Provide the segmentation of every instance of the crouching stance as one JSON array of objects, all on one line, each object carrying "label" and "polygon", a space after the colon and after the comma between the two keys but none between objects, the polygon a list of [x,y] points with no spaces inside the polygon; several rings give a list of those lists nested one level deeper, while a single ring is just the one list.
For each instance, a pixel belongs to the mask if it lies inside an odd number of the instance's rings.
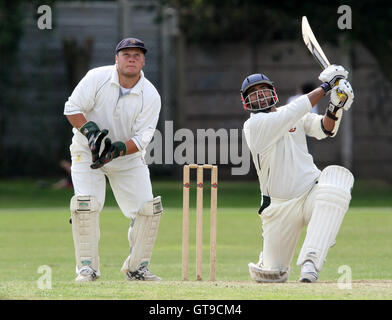
[{"label": "crouching stance", "polygon": [[76,260],[76,281],[93,281],[101,276],[98,247],[100,236],[99,216],[105,203],[106,179],[108,179],[117,203],[124,216],[130,219],[130,226],[128,234],[130,253],[121,269],[129,280],[161,280],[148,269],[163,210],[160,197],[153,196],[149,170],[144,160],[145,150],[152,138],[158,121],[161,104],[160,95],[150,81],[145,78],[142,69],[145,64],[145,55],[147,50],[141,40],[127,37],[116,46],[115,65],[101,67],[90,70],[79,83],[65,104],[64,113],[73,127],[74,134],[70,148],[72,161],[71,174],[75,194],[71,200],[71,218]]},{"label": "crouching stance", "polygon": [[[297,263],[301,268],[300,282],[316,282],[326,258],[329,248],[335,244],[336,237],[349,206],[354,178],[350,171],[340,166],[329,166],[320,171],[315,165],[306,145],[306,135],[319,139],[336,136],[344,110],[348,110],[353,102],[354,94],[350,84],[346,79],[348,72],[341,66],[332,65],[323,71],[318,78],[322,81],[321,86],[306,95],[302,95],[287,105],[277,108],[278,98],[273,82],[263,74],[254,74],[247,77],[242,84],[241,95],[244,109],[251,112],[250,118],[244,123],[244,131],[247,143],[250,148],[259,179],[261,195],[261,206],[258,212],[262,222],[263,247],[259,255],[259,261],[248,265],[251,278],[258,282],[285,282],[289,278],[290,266],[302,228],[307,227],[307,233]],[[330,94],[329,106],[324,116],[310,113],[311,108],[321,100],[326,94]]]},{"label": "crouching stance", "polygon": [[[76,261],[76,282],[89,281],[93,281],[100,277],[98,244],[100,238],[99,215],[100,209],[96,199],[92,196],[74,196],[71,200],[71,219]],[[145,203],[142,208],[131,220],[128,235],[130,250],[130,254],[122,266],[121,271],[125,273],[127,280],[161,280],[161,278],[155,275],[147,268],[150,262],[156,238],[163,209],[160,195],[152,200]]]}]

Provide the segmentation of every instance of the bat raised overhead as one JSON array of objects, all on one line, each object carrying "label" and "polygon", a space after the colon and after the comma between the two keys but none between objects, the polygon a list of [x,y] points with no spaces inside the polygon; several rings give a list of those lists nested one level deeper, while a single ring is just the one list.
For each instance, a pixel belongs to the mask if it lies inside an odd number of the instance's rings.
[{"label": "bat raised overhead", "polygon": [[312,54],[323,69],[327,68],[330,64],[329,60],[328,60],[320,46],[313,33],[306,16],[302,16],[302,34],[304,42],[307,47]]},{"label": "bat raised overhead", "polygon": [[[320,46],[313,33],[306,16],[302,16],[302,34],[304,42],[308,49],[312,54],[316,60],[324,70],[326,68],[330,65],[330,63]],[[339,96],[342,101],[346,99],[347,99],[347,95],[343,93],[338,93]],[[336,84],[337,85],[339,81],[339,79]]]}]

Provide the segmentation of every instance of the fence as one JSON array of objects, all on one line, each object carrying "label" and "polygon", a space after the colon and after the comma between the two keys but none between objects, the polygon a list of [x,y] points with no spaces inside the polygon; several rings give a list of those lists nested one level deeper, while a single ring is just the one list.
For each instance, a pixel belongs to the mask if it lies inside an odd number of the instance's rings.
[{"label": "fence", "polygon": [[[245,44],[226,44],[210,48],[193,44],[186,44],[178,29],[176,12],[169,8],[160,8],[156,1],[120,1],[114,2],[57,2],[53,9],[53,30],[38,30],[35,9],[31,6],[26,9],[23,34],[17,54],[18,65],[12,66],[13,76],[4,95],[6,103],[1,106],[1,116],[5,125],[0,145],[7,157],[1,157],[1,176],[44,175],[53,175],[61,172],[58,163],[61,159],[69,157],[68,147],[71,139],[71,128],[62,114],[64,103],[79,80],[88,69],[114,63],[114,47],[121,38],[130,35],[143,39],[149,49],[145,71],[146,75],[156,86],[162,96],[162,108],[158,131],[165,133],[166,121],[172,121],[174,131],[185,127],[196,135],[197,129],[230,130],[236,129],[240,130],[248,115],[242,109],[239,94],[240,85],[247,74],[258,72],[265,73],[275,81],[281,103],[283,105],[302,83],[311,81],[316,85],[320,70],[300,40],[296,42],[283,42],[251,47]],[[331,164],[345,165],[347,155],[351,156],[352,170],[356,177],[392,180],[392,143],[392,109],[389,105],[392,93],[391,86],[382,76],[374,59],[362,46],[354,45],[351,60],[353,71],[352,85],[355,91],[355,102],[351,110],[352,129],[348,132],[344,130],[348,116],[343,118],[340,131],[337,138],[311,142],[311,151],[317,165],[321,168]],[[152,164],[152,172],[170,174],[177,173],[175,164]],[[331,61],[341,64],[344,53],[338,48],[326,46],[325,50]],[[232,164],[222,165],[221,177],[230,176]],[[156,20],[159,11],[163,12],[163,19],[159,24]],[[327,99],[319,105],[320,112],[324,112]],[[255,172],[253,168],[246,177],[254,177]],[[238,150],[245,143],[240,137]],[[353,144],[347,143],[348,133]],[[163,141],[173,137],[163,135]],[[219,165],[220,153],[216,158]],[[220,140],[216,147],[220,150]]]}]

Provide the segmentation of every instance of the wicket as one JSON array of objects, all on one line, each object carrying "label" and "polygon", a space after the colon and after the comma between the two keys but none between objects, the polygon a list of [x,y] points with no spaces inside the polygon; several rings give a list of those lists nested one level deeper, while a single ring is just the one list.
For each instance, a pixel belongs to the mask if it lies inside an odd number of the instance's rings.
[{"label": "wicket", "polygon": [[189,247],[189,201],[190,179],[190,169],[197,169],[196,216],[196,280],[202,281],[202,249],[203,243],[202,239],[203,231],[203,173],[204,169],[211,169],[211,198],[210,221],[210,281],[216,281],[216,242],[217,212],[217,188],[218,170],[217,166],[205,164],[204,165],[190,164],[184,166],[183,171],[183,228],[182,251],[182,280],[188,280]]}]

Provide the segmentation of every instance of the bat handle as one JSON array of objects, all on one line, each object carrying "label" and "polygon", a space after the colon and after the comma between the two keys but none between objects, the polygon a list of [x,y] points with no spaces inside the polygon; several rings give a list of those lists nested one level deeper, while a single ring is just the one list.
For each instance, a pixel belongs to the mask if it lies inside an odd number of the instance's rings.
[{"label": "bat handle", "polygon": [[[339,90],[339,87],[337,90],[337,94],[340,100],[341,101],[343,102],[347,100],[348,96],[343,92]],[[337,81],[336,79],[335,85],[336,87],[339,83],[340,79],[338,79]]]}]

